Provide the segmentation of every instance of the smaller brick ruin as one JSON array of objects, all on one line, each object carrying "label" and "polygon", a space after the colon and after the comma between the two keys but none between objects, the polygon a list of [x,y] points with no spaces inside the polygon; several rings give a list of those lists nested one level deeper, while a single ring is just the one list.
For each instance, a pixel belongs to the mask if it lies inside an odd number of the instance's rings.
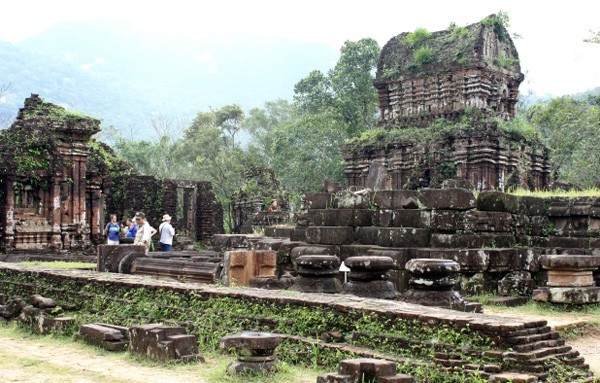
[{"label": "smaller brick ruin", "polygon": [[[54,249],[81,249],[90,245],[90,226],[87,219],[95,213],[86,214],[86,202],[87,192],[92,193],[93,186],[86,183],[86,167],[88,159],[87,143],[92,135],[100,131],[100,120],[74,114],[58,106],[44,102],[38,95],[32,95],[25,103],[12,126],[0,135],[0,153],[3,163],[0,169],[0,196],[2,200],[1,229],[1,241],[3,249],[31,250]],[[92,208],[99,208],[96,204]]]},{"label": "smaller brick ruin", "polygon": [[[374,84],[379,93],[380,125],[386,131],[369,142],[360,141],[346,145],[344,152],[346,180],[350,186],[383,190],[415,189],[423,187],[441,187],[443,180],[455,178],[466,180],[479,190],[502,189],[516,186],[541,189],[548,185],[550,176],[548,151],[543,145],[512,132],[500,129],[500,123],[515,116],[515,106],[518,100],[518,88],[524,77],[521,71],[518,54],[509,34],[498,17],[492,15],[477,23],[464,27],[455,27],[429,34],[425,32],[403,33],[390,39],[381,52]],[[385,177],[383,185],[373,185],[366,181],[373,167],[383,167]],[[419,58],[423,51],[429,52],[429,57]]]},{"label": "smaller brick ruin", "polygon": [[214,233],[222,233],[223,212],[212,191],[210,183],[206,182],[175,180],[160,180],[154,177],[137,175],[128,164],[119,159],[110,147],[92,138],[100,129],[100,120],[71,112],[43,100],[33,93],[26,101],[12,126],[0,134],[0,202],[0,247],[3,252],[24,251],[46,251],[69,250],[93,252],[93,245],[101,243],[104,225],[111,213],[117,214],[119,220],[134,216],[136,211],[145,211],[152,225],[158,226],[164,213],[169,213],[174,217],[172,222],[178,233],[196,241],[208,239]]}]

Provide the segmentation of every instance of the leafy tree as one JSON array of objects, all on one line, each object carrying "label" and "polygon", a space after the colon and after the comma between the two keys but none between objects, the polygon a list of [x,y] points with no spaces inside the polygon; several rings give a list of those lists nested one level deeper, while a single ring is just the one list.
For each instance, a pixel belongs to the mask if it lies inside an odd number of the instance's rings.
[{"label": "leafy tree", "polygon": [[334,68],[326,75],[319,71],[313,71],[305,78],[299,81],[294,88],[295,94],[294,98],[301,112],[311,114],[327,112],[346,130],[349,137],[357,135],[375,126],[377,109],[377,92],[373,86],[374,72],[379,55],[380,49],[376,41],[370,38],[365,38],[356,42],[346,41],[342,47],[340,58]]},{"label": "leafy tree", "polygon": [[265,103],[265,108],[255,108],[250,111],[247,118],[244,120],[243,129],[247,131],[251,136],[251,140],[248,147],[249,154],[254,157],[253,164],[268,167],[272,167],[274,145],[278,135],[282,134],[279,128],[297,119],[296,107],[286,100],[278,99],[279,100]]},{"label": "leafy tree", "polygon": [[322,186],[324,178],[340,181],[343,176],[343,159],[340,152],[340,146],[344,141],[346,136],[344,131],[336,122],[334,117],[326,113],[308,114],[299,119],[291,121],[275,130],[275,140],[273,148],[273,168],[285,189],[295,195],[303,192],[319,190]]},{"label": "leafy tree", "polygon": [[536,104],[529,108],[529,118],[539,132],[543,142],[551,149],[552,171],[563,180],[585,187],[593,185],[600,180],[600,157],[597,149],[600,145],[600,108],[585,100],[578,100],[571,97],[558,97],[545,104]]},{"label": "leafy tree", "polygon": [[244,119],[244,113],[240,106],[236,104],[225,106],[215,111],[215,122],[218,127],[223,131],[228,133],[231,138],[231,145],[235,147],[235,137],[239,132],[241,128],[241,124]]}]

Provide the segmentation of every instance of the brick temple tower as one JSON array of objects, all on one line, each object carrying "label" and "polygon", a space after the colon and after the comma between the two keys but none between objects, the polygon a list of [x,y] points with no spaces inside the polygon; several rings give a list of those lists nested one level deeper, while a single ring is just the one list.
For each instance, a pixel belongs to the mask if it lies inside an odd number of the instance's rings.
[{"label": "brick temple tower", "polygon": [[379,124],[388,134],[380,142],[356,143],[345,147],[346,177],[350,186],[365,187],[368,174],[374,164],[387,170],[386,189],[400,189],[424,187],[439,187],[445,179],[453,178],[464,179],[480,190],[491,189],[505,189],[509,187],[542,188],[548,184],[550,176],[547,149],[535,140],[503,128],[502,124],[514,117],[520,84],[524,78],[520,68],[518,53],[500,17],[492,15],[477,23],[464,27],[451,27],[446,30],[430,33],[424,30],[401,34],[389,40],[382,50],[378,63],[375,84],[379,94],[380,120]]}]

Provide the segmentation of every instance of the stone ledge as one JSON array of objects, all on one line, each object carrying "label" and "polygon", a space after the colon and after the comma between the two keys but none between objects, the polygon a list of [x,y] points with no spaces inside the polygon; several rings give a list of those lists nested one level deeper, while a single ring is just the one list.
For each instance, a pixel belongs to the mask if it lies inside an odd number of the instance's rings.
[{"label": "stone ledge", "polygon": [[161,280],[152,277],[77,270],[60,270],[6,263],[0,262],[0,270],[36,274],[42,277],[93,282],[104,284],[114,284],[135,287],[161,288],[180,292],[193,291],[207,298],[216,297],[227,297],[253,300],[258,299],[279,304],[287,304],[309,306],[327,306],[343,312],[350,310],[356,310],[376,313],[409,320],[420,320],[435,324],[445,324],[460,327],[464,327],[468,325],[473,329],[497,333],[539,326],[539,321],[521,320],[490,315],[462,312],[439,308],[428,307],[396,301],[363,298],[334,294],[296,293],[287,291],[284,293],[276,291],[250,288],[240,288],[220,287],[211,285]]}]

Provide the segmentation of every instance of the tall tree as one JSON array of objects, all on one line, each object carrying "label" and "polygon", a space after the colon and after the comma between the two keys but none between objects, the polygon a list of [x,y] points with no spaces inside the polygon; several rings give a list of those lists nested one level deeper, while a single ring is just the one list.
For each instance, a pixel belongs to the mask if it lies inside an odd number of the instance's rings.
[{"label": "tall tree", "polygon": [[376,41],[370,38],[365,38],[355,42],[346,40],[340,51],[340,57],[335,67],[325,75],[319,71],[314,71],[295,85],[295,94],[294,98],[300,110],[305,113],[317,113],[326,112],[336,119],[347,132],[348,138],[357,135],[364,131],[372,128],[376,124],[377,102],[377,92],[373,86],[374,74],[380,49]]},{"label": "tall tree", "polygon": [[539,132],[543,142],[550,148],[553,170],[561,179],[584,187],[593,185],[600,180],[600,162],[597,148],[600,147],[600,107],[585,100],[578,100],[571,97],[558,97],[545,104],[537,104],[529,108],[529,118]]}]

